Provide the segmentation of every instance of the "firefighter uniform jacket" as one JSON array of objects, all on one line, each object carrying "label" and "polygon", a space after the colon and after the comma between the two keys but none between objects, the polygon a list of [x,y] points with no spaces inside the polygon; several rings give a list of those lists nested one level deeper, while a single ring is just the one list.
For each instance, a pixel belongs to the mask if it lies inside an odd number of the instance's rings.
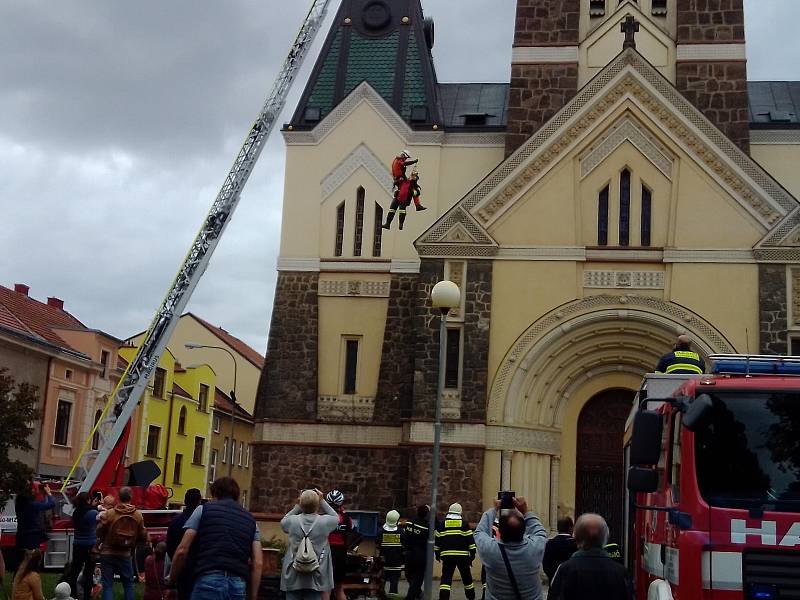
[{"label": "firefighter uniform jacket", "polygon": [[450,513],[446,516],[443,522],[438,524],[435,536],[435,553],[437,559],[456,559],[463,558],[474,559],[476,552],[476,546],[473,533],[466,520],[462,516]]},{"label": "firefighter uniform jacket", "polygon": [[698,353],[688,350],[674,350],[676,351],[664,355],[660,360],[656,369],[656,373],[677,374],[703,374],[705,370],[705,366],[704,362]]},{"label": "firefighter uniform jacket", "polygon": [[428,534],[429,531],[427,519],[418,519],[411,522],[407,522],[404,529],[404,534],[402,538],[403,548],[406,555],[406,566],[413,566],[419,563],[424,563],[426,558]]},{"label": "firefighter uniform jacket", "polygon": [[402,533],[400,527],[395,527],[394,530],[388,530],[384,527],[380,532],[377,540],[377,544],[384,563],[384,569],[388,571],[401,571],[404,567],[403,562]]}]

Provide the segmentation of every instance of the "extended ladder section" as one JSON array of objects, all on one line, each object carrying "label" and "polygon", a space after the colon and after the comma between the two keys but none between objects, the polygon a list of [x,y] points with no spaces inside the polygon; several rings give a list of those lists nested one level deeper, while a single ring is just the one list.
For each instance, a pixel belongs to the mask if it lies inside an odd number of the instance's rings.
[{"label": "extended ladder section", "polygon": [[[81,454],[67,478],[64,489],[80,466],[85,474],[78,492],[90,492],[95,485],[101,472],[109,468],[108,462],[117,447],[123,440],[129,422],[182,314],[239,202],[241,192],[245,185],[285,104],[290,88],[322,25],[332,0],[314,0],[296,39],[279,73],[272,89],[251,129],[164,300],[158,309],[134,359],[130,362],[101,416],[81,449]],[[97,451],[88,451],[95,434],[100,437]],[[123,454],[118,451],[115,455],[121,462]]]}]

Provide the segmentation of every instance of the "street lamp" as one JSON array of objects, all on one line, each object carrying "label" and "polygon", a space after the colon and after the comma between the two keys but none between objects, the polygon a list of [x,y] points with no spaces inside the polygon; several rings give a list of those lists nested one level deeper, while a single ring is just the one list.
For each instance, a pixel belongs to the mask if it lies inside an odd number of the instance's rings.
[{"label": "street lamp", "polygon": [[435,408],[434,437],[431,480],[431,496],[425,577],[424,584],[424,599],[432,600],[433,582],[433,574],[438,477],[440,458],[441,418],[443,395],[445,382],[447,333],[446,326],[446,318],[451,309],[460,307],[461,295],[458,285],[445,279],[436,284],[431,293],[432,306],[439,309],[441,314],[440,321],[439,362],[438,384]]},{"label": "street lamp", "polygon": [[231,430],[230,443],[231,449],[230,454],[230,458],[228,466],[228,477],[232,476],[233,465],[235,453],[233,446],[235,427],[235,417],[236,397],[235,392],[237,385],[237,362],[233,353],[225,347],[200,344],[189,342],[184,344],[185,348],[189,350],[200,349],[214,349],[226,352],[232,359],[234,367],[234,377],[233,388],[230,393],[232,402],[231,413]]}]

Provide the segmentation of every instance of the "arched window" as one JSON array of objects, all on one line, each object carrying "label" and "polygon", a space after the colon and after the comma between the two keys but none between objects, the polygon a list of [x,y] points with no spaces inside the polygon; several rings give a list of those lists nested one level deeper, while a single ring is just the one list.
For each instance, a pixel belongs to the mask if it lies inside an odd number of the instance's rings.
[{"label": "arched window", "polygon": [[[100,443],[100,434],[96,431],[92,438],[92,450],[98,450]],[[93,424],[95,427],[100,420],[102,416],[102,409],[98,409],[95,414]]]},{"label": "arched window", "polygon": [[608,185],[599,193],[598,202],[598,246],[608,246],[608,226],[609,204],[609,187]]},{"label": "arched window", "polygon": [[651,244],[651,232],[652,210],[652,191],[643,185],[642,188],[641,224],[641,247],[649,247]]},{"label": "arched window", "polygon": [[185,435],[186,431],[186,424],[187,412],[185,407],[181,407],[179,414],[178,425],[177,430],[180,435]]},{"label": "arched window", "polygon": [[358,257],[362,256],[363,229],[364,219],[365,197],[365,191],[362,186],[357,189],[355,223],[355,230],[353,256]]},{"label": "arched window", "polygon": [[628,169],[624,169],[620,176],[620,205],[619,228],[619,246],[629,246],[630,238],[630,219],[631,197],[631,173]]},{"label": "arched window", "polygon": [[380,257],[382,249],[383,214],[383,210],[380,204],[376,203],[375,206],[374,233],[373,257]]},{"label": "arched window", "polygon": [[337,208],[335,247],[334,255],[338,257],[343,255],[343,244],[345,220],[345,204],[343,201]]}]

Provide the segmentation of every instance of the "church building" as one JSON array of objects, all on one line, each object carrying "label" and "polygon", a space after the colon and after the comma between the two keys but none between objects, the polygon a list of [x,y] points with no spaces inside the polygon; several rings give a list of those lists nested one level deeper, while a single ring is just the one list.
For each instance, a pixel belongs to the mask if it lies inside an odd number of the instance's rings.
[{"label": "church building", "polygon": [[[517,0],[510,84],[440,83],[433,62],[434,28],[417,0],[344,0],[302,97],[284,132],[287,158],[278,277],[266,361],[257,396],[252,509],[282,514],[303,487],[341,488],[353,509],[405,511],[428,500],[439,353],[439,314],[430,305],[433,284],[447,278],[461,287],[461,305],[448,314],[440,509],[459,501],[473,520],[505,488],[525,496],[546,525],[554,528],[557,517],[595,510],[607,516],[613,532],[621,530],[623,489],[622,434],[634,392],[680,333],[689,333],[700,353],[788,353],[800,346],[800,83],[747,81],[743,0]],[[384,230],[393,197],[392,159],[404,149],[416,160],[424,212],[409,206],[402,231],[397,218]]]}]

